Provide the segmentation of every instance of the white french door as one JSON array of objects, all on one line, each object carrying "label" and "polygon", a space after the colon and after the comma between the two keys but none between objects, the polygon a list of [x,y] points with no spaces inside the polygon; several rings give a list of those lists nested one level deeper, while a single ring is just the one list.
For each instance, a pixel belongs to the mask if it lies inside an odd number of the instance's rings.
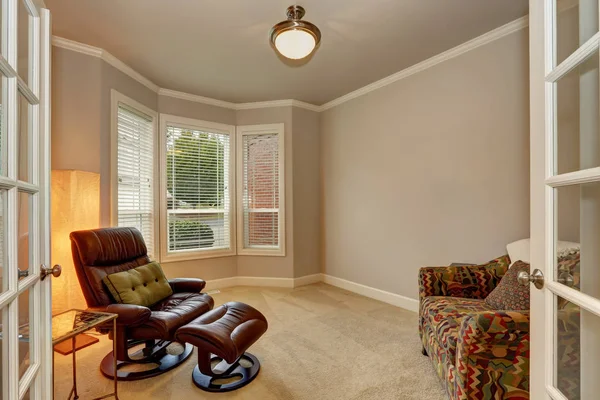
[{"label": "white french door", "polygon": [[0,289],[1,392],[2,399],[52,399],[52,364],[50,279],[41,280],[40,271],[41,265],[49,263],[49,159],[50,137],[49,120],[50,16],[48,10],[37,7],[33,0],[1,0],[1,28],[0,71],[1,75],[0,136]]},{"label": "white french door", "polygon": [[[532,285],[532,398],[549,398],[557,400],[600,399],[600,379],[596,376],[600,366],[600,105],[599,0],[531,0],[530,4],[531,82],[532,129],[531,134],[531,200],[532,268],[539,269],[546,279],[540,293]],[[570,244],[558,246],[559,241]]]}]

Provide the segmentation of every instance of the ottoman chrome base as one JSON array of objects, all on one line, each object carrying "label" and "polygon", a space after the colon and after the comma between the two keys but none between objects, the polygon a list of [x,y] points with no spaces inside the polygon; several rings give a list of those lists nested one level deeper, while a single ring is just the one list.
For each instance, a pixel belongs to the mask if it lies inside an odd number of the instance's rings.
[{"label": "ottoman chrome base", "polygon": [[[210,392],[226,392],[238,389],[248,384],[258,375],[260,368],[260,362],[254,355],[245,352],[239,360],[222,373],[215,373],[211,367],[211,375],[206,375],[201,372],[199,366],[196,366],[192,375],[192,379],[195,385],[201,389]],[[221,357],[215,356],[211,358],[211,364],[217,362],[220,364],[225,362]]]}]

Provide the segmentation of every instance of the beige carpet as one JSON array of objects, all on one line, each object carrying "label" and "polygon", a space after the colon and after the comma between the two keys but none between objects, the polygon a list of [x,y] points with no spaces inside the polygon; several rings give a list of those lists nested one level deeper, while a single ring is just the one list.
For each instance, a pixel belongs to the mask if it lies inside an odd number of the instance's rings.
[{"label": "beige carpet", "polygon": [[[323,284],[317,284],[293,289],[237,287],[223,290],[214,296],[215,305],[234,300],[248,303],[263,312],[269,322],[269,331],[249,350],[261,360],[261,370],[255,381],[236,392],[220,394],[206,393],[195,387],[191,380],[191,374],[196,362],[196,352],[183,365],[161,376],[141,381],[119,383],[120,399],[190,399],[328,399],[337,400],[394,399],[409,400],[413,399],[442,400],[446,398],[429,359],[421,355],[421,346],[417,334],[417,314]],[[112,382],[101,375],[98,365],[103,356],[111,350],[111,342],[103,337],[100,343],[78,352],[79,393],[82,400],[98,396],[110,391]],[[65,399],[70,389],[71,370],[70,357],[55,355],[55,393],[57,399]]]}]

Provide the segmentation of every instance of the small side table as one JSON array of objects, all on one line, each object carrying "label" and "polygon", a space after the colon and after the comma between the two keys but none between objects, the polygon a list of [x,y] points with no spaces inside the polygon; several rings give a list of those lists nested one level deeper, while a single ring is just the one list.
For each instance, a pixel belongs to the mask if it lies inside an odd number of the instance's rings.
[{"label": "small side table", "polygon": [[[69,394],[68,399],[78,399],[76,375],[76,336],[92,329],[100,325],[113,321],[113,335],[116,335],[116,324],[117,314],[87,311],[73,309],[53,316],[52,321],[52,334],[53,346],[71,339],[72,343],[73,373],[73,386]],[[114,392],[94,399],[92,400],[98,400],[113,397],[118,400],[117,383],[117,375],[116,340],[113,340],[114,369],[115,373],[114,380]],[[53,357],[53,369],[54,367],[54,355]]]}]

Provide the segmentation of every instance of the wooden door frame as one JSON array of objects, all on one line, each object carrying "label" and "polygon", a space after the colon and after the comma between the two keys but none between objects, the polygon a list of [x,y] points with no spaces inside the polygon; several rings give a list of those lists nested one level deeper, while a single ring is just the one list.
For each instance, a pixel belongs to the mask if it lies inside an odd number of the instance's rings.
[{"label": "wooden door frame", "polygon": [[[50,197],[51,189],[51,82],[52,28],[50,11],[45,8],[40,8],[40,20],[40,89],[39,93],[40,103],[40,151],[41,155],[40,164],[41,170],[40,179],[41,213],[43,217],[40,221],[41,225],[40,229],[42,246],[41,251],[41,262],[47,266],[51,265],[51,226],[50,222],[51,214],[51,201]],[[52,314],[52,290],[51,285],[52,279],[47,279],[41,283],[40,297],[41,305],[41,316],[47,320],[41,323],[42,344],[40,349],[41,355],[40,376],[38,383],[41,392],[38,400],[53,400],[53,354],[51,318]]]},{"label": "wooden door frame", "polygon": [[[530,233],[531,241],[530,250],[531,270],[538,268],[545,272],[545,228],[546,224],[545,207],[539,207],[545,204],[546,152],[545,133],[546,127],[545,118],[545,47],[544,43],[545,29],[544,2],[537,0],[529,0],[529,19],[530,83]],[[548,399],[545,388],[545,367],[546,363],[545,344],[545,328],[546,324],[545,315],[545,293],[532,287],[531,293],[530,336],[530,399]]]}]

